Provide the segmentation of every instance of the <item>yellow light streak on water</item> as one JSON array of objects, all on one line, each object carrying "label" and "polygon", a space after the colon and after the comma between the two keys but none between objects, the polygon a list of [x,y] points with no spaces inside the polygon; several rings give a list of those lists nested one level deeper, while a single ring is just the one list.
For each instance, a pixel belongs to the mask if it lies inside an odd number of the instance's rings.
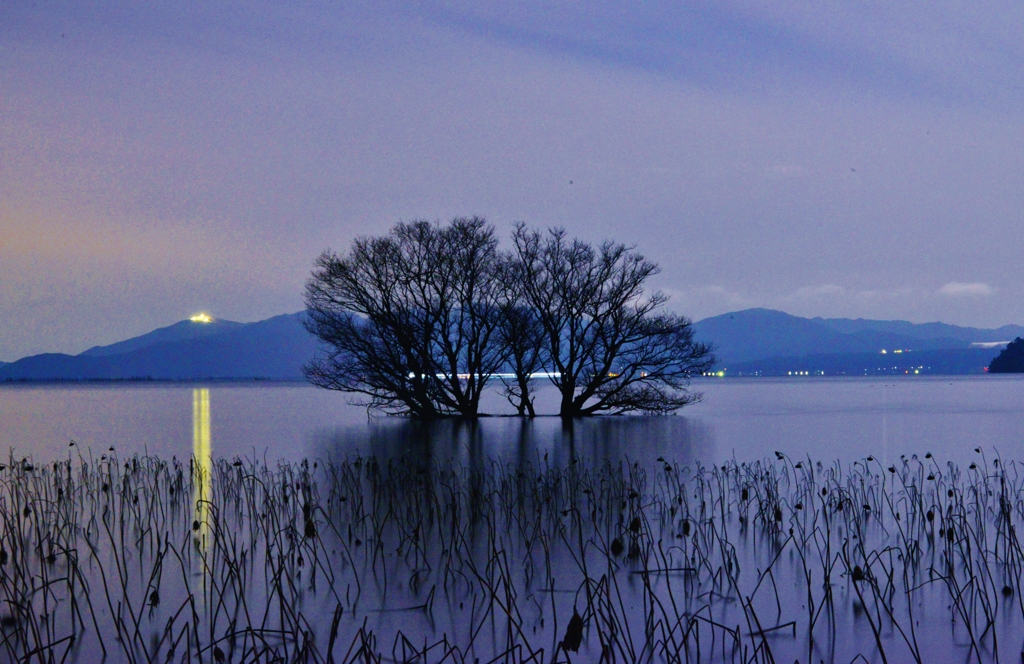
[{"label": "yellow light streak on water", "polygon": [[211,496],[212,464],[210,426],[210,402],[209,389],[205,388],[193,389],[193,454],[195,467],[194,486],[194,497],[195,519],[199,524],[198,529],[194,529],[194,538],[201,549],[205,550],[207,537],[209,501]]}]

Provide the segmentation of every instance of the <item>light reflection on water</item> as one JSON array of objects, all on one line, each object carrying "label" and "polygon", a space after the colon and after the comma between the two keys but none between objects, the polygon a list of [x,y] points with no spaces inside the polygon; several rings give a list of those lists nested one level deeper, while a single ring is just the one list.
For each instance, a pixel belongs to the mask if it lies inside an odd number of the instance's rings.
[{"label": "light reflection on water", "polygon": [[208,388],[193,389],[193,461],[196,465],[194,490],[195,520],[198,525],[194,530],[194,537],[197,544],[201,549],[205,550],[207,542],[209,507],[211,495],[212,462],[210,403],[210,393]]}]

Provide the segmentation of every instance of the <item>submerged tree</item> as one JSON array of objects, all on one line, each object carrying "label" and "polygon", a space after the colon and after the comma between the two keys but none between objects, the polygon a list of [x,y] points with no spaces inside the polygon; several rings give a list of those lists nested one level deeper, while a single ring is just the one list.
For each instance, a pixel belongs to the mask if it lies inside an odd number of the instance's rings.
[{"label": "submerged tree", "polygon": [[502,377],[506,399],[516,408],[519,415],[535,416],[534,395],[534,375],[544,370],[547,359],[544,327],[538,311],[527,304],[523,264],[512,257],[505,257],[501,267],[501,281],[503,288],[499,333],[507,354],[507,371]]},{"label": "submerged tree", "polygon": [[499,376],[507,398],[521,415],[535,415],[534,377],[545,371],[559,391],[562,417],[632,412],[667,413],[701,398],[687,389],[691,377],[712,367],[711,348],[695,341],[689,319],[663,311],[666,295],[644,293],[645,282],[659,268],[627,246],[608,242],[596,248],[555,229],[544,234],[519,225],[513,236],[514,251],[507,256],[499,252],[493,228],[480,218],[459,218],[443,226],[423,221],[397,224],[387,236],[357,239],[348,254],[322,253],[306,288],[306,328],[323,342],[323,351],[303,371],[315,385],[368,397],[370,408],[427,418],[450,416],[476,417],[487,385]]},{"label": "submerged tree", "polygon": [[605,242],[596,248],[578,239],[569,239],[562,228],[543,233],[518,225],[513,237],[516,256],[520,264],[526,304],[535,311],[544,330],[547,355],[552,367],[551,379],[560,392],[560,414],[564,417],[635,411],[654,413],[671,412],[702,397],[688,389],[691,377],[712,368],[714,361],[710,345],[696,342],[689,319],[662,311],[667,298],[661,291],[646,295],[643,288],[647,279],[658,272],[658,266],[623,244]]},{"label": "submerged tree", "polygon": [[370,406],[391,413],[405,413],[426,418],[455,415],[472,417],[478,415],[480,398],[492,376],[502,368],[506,354],[497,332],[500,319],[497,241],[493,229],[481,218],[458,218],[445,226],[422,221],[398,224],[384,237],[357,239],[346,256],[325,252],[318,258],[315,271],[306,286],[306,328],[323,342],[326,350],[303,369],[308,379],[318,386],[368,396]]}]

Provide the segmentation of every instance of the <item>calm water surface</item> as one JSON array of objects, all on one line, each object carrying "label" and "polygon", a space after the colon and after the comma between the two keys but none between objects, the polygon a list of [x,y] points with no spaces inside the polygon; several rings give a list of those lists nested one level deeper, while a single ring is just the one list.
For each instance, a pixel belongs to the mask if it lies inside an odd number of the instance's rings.
[{"label": "calm water surface", "polygon": [[[500,417],[485,419],[475,425],[447,423],[426,427],[398,418],[367,417],[366,409],[348,404],[345,396],[304,385],[155,384],[8,386],[0,388],[0,448],[43,461],[65,455],[71,440],[97,455],[114,445],[121,455],[138,452],[183,457],[192,454],[195,444],[206,445],[215,456],[260,458],[270,461],[363,454],[428,453],[459,458],[554,455],[554,462],[576,457],[595,459],[622,455],[712,463],[728,458],[743,460],[762,458],[778,450],[794,456],[849,460],[873,454],[884,460],[931,451],[940,459],[965,462],[977,447],[1020,459],[1024,442],[1024,378],[983,376],[898,379],[706,379],[694,384],[707,398],[673,417],[622,417],[580,422],[568,428],[556,417],[541,417],[532,422]],[[553,393],[543,393],[541,408],[554,409]],[[496,394],[489,409],[500,412],[503,405]],[[209,427],[203,441],[197,426]]]},{"label": "calm water surface", "polygon": [[[779,661],[883,661],[864,607],[889,606],[918,645],[923,661],[988,661],[1024,650],[1024,585],[1016,531],[998,524],[1021,519],[1024,488],[1018,465],[1005,464],[1006,476],[989,475],[990,461],[963,473],[944,465],[951,460],[963,469],[978,457],[973,448],[1024,461],[1024,378],[983,376],[948,378],[703,380],[695,385],[707,398],[678,416],[598,418],[566,425],[556,416],[526,421],[508,417],[424,425],[400,418],[371,418],[340,395],[303,385],[161,384],[6,386],[0,389],[0,451],[41,461],[118,451],[118,460],[84,464],[74,461],[74,528],[66,528],[67,505],[49,495],[64,477],[58,469],[16,464],[5,470],[3,551],[19,552],[19,565],[0,566],[18,585],[0,584],[0,624],[26,624],[51,610],[35,589],[48,587],[51,570],[80,569],[98,599],[96,629],[84,623],[66,662],[97,662],[102,641],[114,649],[110,662],[133,661],[117,651],[113,617],[123,605],[148,606],[136,621],[137,648],[158,647],[165,623],[193,621],[208,643],[229,644],[239,603],[266,610],[286,605],[298,611],[323,646],[333,616],[342,652],[367,628],[379,636],[382,652],[409,635],[417,645],[452,637],[470,660],[489,661],[507,646],[499,620],[487,619],[499,594],[471,580],[507,555],[506,583],[530,642],[553,648],[585,596],[580,589],[597,579],[615,584],[614,605],[627,634],[641,644],[655,596],[666,625],[697,625],[705,636],[699,661],[750,661],[726,642],[726,628],[747,620],[740,597],[771,626],[771,647]],[[276,461],[366,456],[405,456],[392,481],[371,471],[372,463],[312,464],[314,489],[299,479],[305,465],[277,466]],[[170,467],[152,460],[120,463],[134,453],[197,459],[210,482],[189,484],[192,462]],[[907,640],[888,621],[877,636],[894,661],[909,661]],[[969,597],[972,624],[989,632],[974,660],[956,597]],[[847,463],[873,454],[880,463],[835,466],[776,461],[773,452]],[[833,607],[809,641],[809,619],[823,604],[825,570]],[[579,661],[595,661],[601,652],[594,618]],[[47,643],[65,644],[66,615],[55,613]],[[130,574],[132,583],[111,586],[99,570]],[[82,551],[95,545],[82,568],[71,567],[69,551]],[[15,618],[4,613],[24,596],[35,603]],[[597,463],[626,456],[657,472],[637,472],[638,465]],[[300,633],[282,612],[275,634]],[[937,459],[903,464],[889,462],[928,452]],[[490,637],[477,639],[467,626],[491,625]],[[862,596],[880,578],[883,601]],[[750,628],[737,628],[746,647],[757,645]],[[719,468],[723,460],[758,461],[767,463]],[[620,553],[603,554],[611,538],[620,538]],[[158,579],[161,602],[152,600],[150,579]],[[184,470],[184,489],[174,492],[173,481]],[[41,556],[63,537],[60,554]],[[868,574],[855,581],[854,565],[863,565]],[[674,466],[653,463],[658,457],[683,462]],[[551,410],[555,401],[549,389],[542,407]],[[421,510],[434,504],[440,510],[427,519]],[[199,597],[193,613],[177,609]],[[770,592],[761,570],[773,569]],[[226,597],[235,614],[219,610]],[[503,407],[496,393],[490,410]],[[995,510],[1013,504],[1012,514]]]}]

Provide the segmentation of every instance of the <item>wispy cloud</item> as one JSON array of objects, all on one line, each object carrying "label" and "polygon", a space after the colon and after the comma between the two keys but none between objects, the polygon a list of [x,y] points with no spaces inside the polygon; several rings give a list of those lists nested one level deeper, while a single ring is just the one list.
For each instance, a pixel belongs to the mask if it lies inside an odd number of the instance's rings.
[{"label": "wispy cloud", "polygon": [[[681,311],[697,319],[747,308],[758,307],[781,310],[794,315],[810,317],[831,317],[911,320],[915,322],[941,321],[960,323],[957,319],[950,320],[949,311],[956,307],[975,307],[992,308],[997,302],[996,297],[1007,297],[1007,293],[999,291],[991,285],[980,282],[949,282],[940,288],[908,285],[873,289],[858,288],[856,283],[841,285],[833,283],[807,285],[790,290],[772,292],[766,289],[746,288],[742,286],[704,285],[675,290],[665,289],[674,296],[673,303]],[[977,324],[973,318],[962,321],[967,324]]]},{"label": "wispy cloud", "polygon": [[798,289],[792,293],[783,297],[782,301],[803,300],[827,297],[833,298],[844,295],[847,291],[843,287],[833,284],[824,284],[813,286],[805,286]]},{"label": "wispy cloud", "polygon": [[924,298],[929,294],[923,291],[911,288],[898,288],[896,289],[871,289],[858,291],[856,294],[860,301],[871,302],[890,301],[898,299],[917,298]]},{"label": "wispy cloud", "polygon": [[979,282],[973,282],[969,283],[961,282],[949,282],[936,291],[940,295],[950,297],[987,297],[995,294],[995,289],[987,284]]},{"label": "wispy cloud", "polygon": [[764,167],[765,176],[770,179],[780,179],[800,177],[804,175],[806,169],[802,166],[790,164],[785,164],[780,163]]},{"label": "wispy cloud", "polygon": [[699,316],[713,315],[754,306],[756,301],[748,296],[720,285],[712,284],[677,288],[662,288],[662,292],[670,296],[670,308],[693,314],[695,309]]},{"label": "wispy cloud", "polygon": [[[956,97],[966,102],[1006,94],[1024,56],[1016,36],[1024,19],[1019,5],[1003,1],[988,11],[975,11],[964,6],[930,7],[928,12],[911,11],[902,3],[857,3],[844,5],[841,12],[827,2],[818,7],[799,2],[753,3],[726,1],[669,2],[662,0],[627,5],[599,2],[577,4],[539,1],[508,5],[457,0],[430,0],[416,6],[428,19],[469,32],[531,48],[648,71],[717,88],[748,90],[765,86],[810,82],[816,86],[839,84],[901,96],[909,94],[943,100]],[[945,47],[956,42],[956,50]]]}]

